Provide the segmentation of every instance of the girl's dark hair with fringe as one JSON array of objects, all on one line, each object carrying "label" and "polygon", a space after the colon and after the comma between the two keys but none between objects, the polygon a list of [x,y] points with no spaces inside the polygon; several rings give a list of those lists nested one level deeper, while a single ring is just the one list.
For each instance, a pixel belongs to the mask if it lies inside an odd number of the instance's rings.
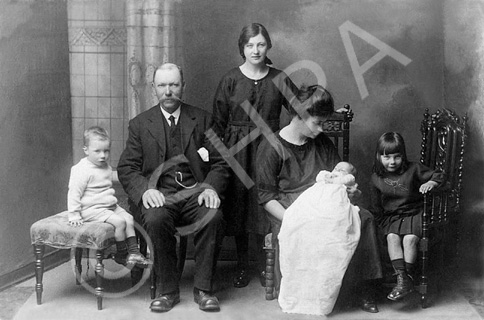
[{"label": "girl's dark hair with fringe", "polygon": [[302,117],[305,112],[311,116],[326,117],[330,117],[334,112],[334,101],[332,96],[329,91],[320,85],[312,85],[308,87],[302,86],[299,90],[297,95],[293,101],[290,105],[288,109],[289,114],[293,117],[299,115],[297,116]]},{"label": "girl's dark hair with fringe", "polygon": [[376,150],[375,154],[373,170],[378,176],[384,176],[387,172],[382,163],[381,162],[381,156],[384,155],[399,153],[402,157],[402,164],[400,168],[396,173],[401,174],[407,170],[409,165],[409,162],[407,157],[405,145],[403,137],[397,132],[385,132],[379,139],[376,146]]},{"label": "girl's dark hair with fringe", "polygon": [[[249,42],[250,38],[252,38],[260,34],[264,37],[267,43],[268,49],[272,49],[272,44],[271,39],[267,30],[262,24],[258,23],[253,23],[243,28],[240,34],[238,42],[239,52],[243,59],[246,60],[244,53],[244,49],[245,45]],[[265,60],[265,64],[269,65],[273,64],[271,60],[266,56]]]}]

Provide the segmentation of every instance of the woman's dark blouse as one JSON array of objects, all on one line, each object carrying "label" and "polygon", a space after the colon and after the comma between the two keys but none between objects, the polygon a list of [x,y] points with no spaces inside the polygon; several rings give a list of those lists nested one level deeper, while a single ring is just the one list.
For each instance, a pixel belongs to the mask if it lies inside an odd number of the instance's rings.
[{"label": "woman's dark blouse", "polygon": [[326,135],[321,134],[314,139],[309,139],[305,144],[300,146],[292,144],[283,139],[277,131],[276,136],[272,144],[267,140],[260,144],[257,154],[257,168],[259,204],[263,205],[271,200],[278,200],[285,209],[296,200],[299,195],[315,183],[317,174],[322,170],[326,170],[331,171],[340,160],[340,158],[332,141]]},{"label": "woman's dark blouse", "polygon": [[411,162],[407,170],[401,174],[388,173],[383,176],[379,176],[374,172],[372,176],[370,185],[371,205],[370,211],[377,217],[388,216],[397,214],[400,215],[410,215],[419,213],[423,206],[423,195],[418,191],[421,185],[429,181],[435,181],[440,185],[444,180],[444,173],[435,171],[417,162]]},{"label": "woman's dark blouse", "polygon": [[244,124],[254,124],[249,115],[241,106],[246,102],[250,103],[252,112],[256,111],[261,119],[265,121],[273,132],[279,130],[279,120],[282,106],[287,108],[289,105],[288,99],[292,98],[297,92],[297,88],[286,74],[280,70],[273,68],[269,68],[268,74],[260,80],[254,80],[247,77],[242,73],[239,67],[235,67],[223,76],[219,84],[214,98],[213,113],[213,128],[219,137],[223,138],[226,145],[231,146],[249,132],[239,132]]}]

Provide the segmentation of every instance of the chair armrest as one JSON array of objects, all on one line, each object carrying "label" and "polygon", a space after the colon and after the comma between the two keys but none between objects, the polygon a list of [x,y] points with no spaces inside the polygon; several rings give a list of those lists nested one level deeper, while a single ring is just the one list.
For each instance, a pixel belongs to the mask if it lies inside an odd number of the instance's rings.
[{"label": "chair armrest", "polygon": [[262,248],[266,250],[269,249],[273,249],[272,240],[272,233],[267,233],[269,234],[266,234],[264,242],[264,247]]},{"label": "chair armrest", "polygon": [[445,182],[433,189],[428,192],[429,193],[424,194],[424,199],[426,199],[430,194],[430,196],[434,195],[451,190],[452,189],[451,186],[450,182],[447,181]]},{"label": "chair armrest", "polygon": [[346,104],[344,106],[336,110],[335,109],[335,113],[350,113],[351,111],[350,105]]}]

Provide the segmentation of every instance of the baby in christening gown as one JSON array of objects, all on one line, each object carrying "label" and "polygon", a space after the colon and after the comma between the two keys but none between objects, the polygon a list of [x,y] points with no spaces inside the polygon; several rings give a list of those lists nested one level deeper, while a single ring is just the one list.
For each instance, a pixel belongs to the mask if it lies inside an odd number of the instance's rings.
[{"label": "baby in christening gown", "polygon": [[323,170],[318,174],[316,178],[316,182],[323,182],[326,184],[343,184],[346,186],[355,186],[355,178],[354,174],[356,174],[356,170],[353,165],[347,162],[339,162],[334,168],[331,172]]},{"label": "baby in christening gown", "polygon": [[279,297],[279,304],[284,312],[293,313],[324,315],[331,313],[339,293],[343,277],[359,241],[360,235],[360,227],[359,208],[350,203],[346,190],[346,186],[355,186],[355,168],[349,162],[339,162],[332,172],[321,170],[316,179],[316,183],[300,195],[293,204],[286,209],[278,238],[280,247],[280,265],[282,276]]}]

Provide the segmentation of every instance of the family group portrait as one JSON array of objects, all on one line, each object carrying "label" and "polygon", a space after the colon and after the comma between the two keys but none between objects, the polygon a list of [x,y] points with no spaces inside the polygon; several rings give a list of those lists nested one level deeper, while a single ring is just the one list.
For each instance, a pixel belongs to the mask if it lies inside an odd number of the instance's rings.
[{"label": "family group portrait", "polygon": [[0,69],[1,73],[0,110],[0,200],[0,320],[49,319],[332,319],[337,320],[484,319],[484,33],[484,0],[0,0]]}]

